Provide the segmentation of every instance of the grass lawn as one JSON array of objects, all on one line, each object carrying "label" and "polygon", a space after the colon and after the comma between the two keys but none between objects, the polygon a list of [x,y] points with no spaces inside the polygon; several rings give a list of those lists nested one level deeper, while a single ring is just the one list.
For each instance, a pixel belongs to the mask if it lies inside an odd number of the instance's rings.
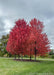
[{"label": "grass lawn", "polygon": [[[25,62],[21,61],[23,62],[17,61],[15,61],[9,58],[0,58],[0,75],[50,75],[54,75],[54,61],[50,61],[49,59],[48,62],[45,58],[45,60],[41,60],[44,62]],[[45,72],[46,74],[44,74]],[[47,74],[47,73],[48,73],[49,74]],[[50,73],[51,73],[52,74],[50,74]]]}]

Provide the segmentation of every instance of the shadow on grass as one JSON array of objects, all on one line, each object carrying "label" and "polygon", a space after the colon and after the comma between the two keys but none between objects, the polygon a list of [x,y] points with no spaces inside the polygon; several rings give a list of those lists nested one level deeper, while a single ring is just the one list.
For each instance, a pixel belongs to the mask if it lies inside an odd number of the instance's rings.
[{"label": "shadow on grass", "polygon": [[43,62],[43,60],[36,60],[24,59],[14,59],[12,60],[18,61],[29,62]]}]

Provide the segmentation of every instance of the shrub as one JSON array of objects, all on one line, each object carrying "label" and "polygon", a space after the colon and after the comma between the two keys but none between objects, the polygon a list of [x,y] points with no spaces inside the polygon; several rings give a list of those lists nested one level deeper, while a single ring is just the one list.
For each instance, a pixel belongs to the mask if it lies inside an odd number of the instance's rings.
[{"label": "shrub", "polygon": [[49,53],[49,55],[53,55],[54,54],[52,49]]},{"label": "shrub", "polygon": [[53,54],[51,58],[53,58],[54,60],[54,56]]},{"label": "shrub", "polygon": [[49,55],[47,54],[40,56],[42,58],[48,58]]},{"label": "shrub", "polygon": [[29,56],[28,55],[24,55],[24,57],[28,58]]}]

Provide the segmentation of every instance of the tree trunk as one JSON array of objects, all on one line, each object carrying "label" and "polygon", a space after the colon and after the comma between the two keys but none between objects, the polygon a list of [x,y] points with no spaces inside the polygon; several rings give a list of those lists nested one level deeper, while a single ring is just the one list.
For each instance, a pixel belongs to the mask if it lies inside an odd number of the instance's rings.
[{"label": "tree trunk", "polygon": [[36,60],[36,53],[35,55],[35,62]]},{"label": "tree trunk", "polygon": [[35,55],[35,59],[36,61],[36,57],[37,51],[36,46],[34,49]]},{"label": "tree trunk", "polygon": [[16,53],[15,55],[15,60],[16,58]]},{"label": "tree trunk", "polygon": [[20,57],[18,53],[18,55],[18,60]]},{"label": "tree trunk", "polygon": [[30,61],[31,59],[31,53],[32,49],[30,49]]},{"label": "tree trunk", "polygon": [[30,61],[31,59],[31,54],[30,56]]},{"label": "tree trunk", "polygon": [[23,59],[23,55],[21,55],[22,61]]}]

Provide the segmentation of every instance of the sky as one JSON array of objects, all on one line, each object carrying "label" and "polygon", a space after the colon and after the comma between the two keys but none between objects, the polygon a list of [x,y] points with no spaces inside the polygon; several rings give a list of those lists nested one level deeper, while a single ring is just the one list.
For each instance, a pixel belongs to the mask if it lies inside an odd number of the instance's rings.
[{"label": "sky", "polygon": [[0,0],[0,39],[2,35],[4,35],[8,34],[15,24],[15,20],[16,21],[19,19],[23,19],[23,18],[27,21],[29,22],[31,19],[35,18],[43,22],[43,23],[45,27],[44,26],[44,31],[47,35],[50,42],[51,42],[50,47],[52,49],[54,49],[54,0]]}]

